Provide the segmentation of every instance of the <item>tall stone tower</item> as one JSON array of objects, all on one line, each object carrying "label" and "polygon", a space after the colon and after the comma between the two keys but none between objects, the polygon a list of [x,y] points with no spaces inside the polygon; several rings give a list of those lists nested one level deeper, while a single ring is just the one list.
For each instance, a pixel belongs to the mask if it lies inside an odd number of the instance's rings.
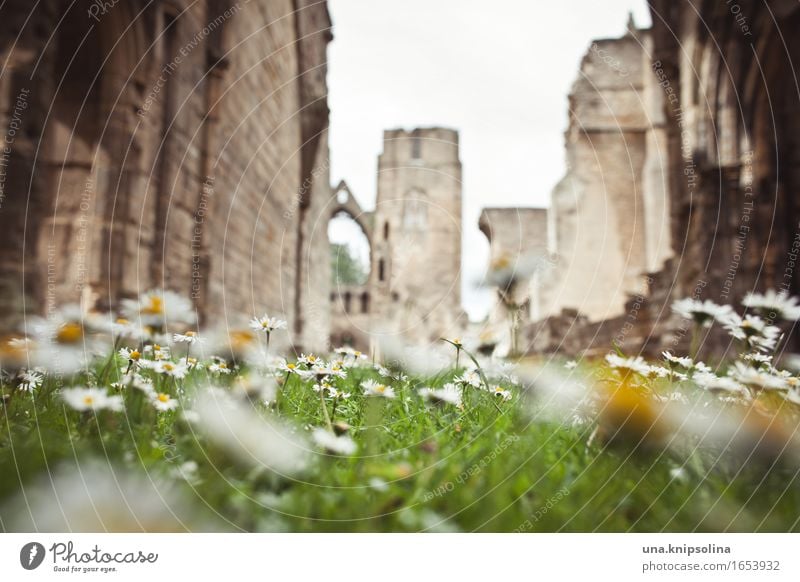
[{"label": "tall stone tower", "polygon": [[373,320],[376,326],[416,343],[434,341],[439,337],[456,335],[465,322],[461,304],[462,191],[461,186],[462,167],[459,158],[459,136],[456,130],[442,128],[384,131],[384,149],[379,158],[371,276],[371,285],[374,290]]}]

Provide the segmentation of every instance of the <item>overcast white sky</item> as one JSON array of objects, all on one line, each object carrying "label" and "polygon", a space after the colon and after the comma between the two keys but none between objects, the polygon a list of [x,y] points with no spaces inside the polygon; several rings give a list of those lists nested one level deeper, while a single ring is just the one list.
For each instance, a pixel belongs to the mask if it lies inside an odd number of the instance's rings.
[{"label": "overcast white sky", "polygon": [[371,209],[375,202],[377,157],[382,148],[382,130],[396,127],[445,126],[460,130],[464,201],[462,285],[464,307],[473,319],[483,318],[492,302],[491,294],[474,288],[485,272],[489,245],[476,225],[482,206],[549,206],[550,191],[565,172],[563,135],[567,122],[567,94],[577,74],[580,61],[593,39],[622,36],[629,11],[633,12],[639,27],[651,24],[645,0],[329,0],[335,35],[329,54],[329,87],[331,156],[333,185],[345,178],[362,206]]}]

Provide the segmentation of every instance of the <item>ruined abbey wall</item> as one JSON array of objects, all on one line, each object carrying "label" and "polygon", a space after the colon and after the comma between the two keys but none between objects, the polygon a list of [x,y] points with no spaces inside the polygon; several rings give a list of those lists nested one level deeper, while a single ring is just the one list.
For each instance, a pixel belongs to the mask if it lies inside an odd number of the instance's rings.
[{"label": "ruined abbey wall", "polygon": [[328,335],[326,309],[314,316],[309,306],[327,306],[329,283],[327,237],[314,236],[312,225],[330,198],[327,149],[326,48],[331,36],[326,3],[303,0],[228,0],[106,3],[42,1],[35,6],[15,0],[0,28],[3,61],[9,63],[0,88],[4,128],[14,133],[3,158],[2,205],[0,209],[0,308],[6,327],[16,324],[24,313],[44,313],[64,303],[81,301],[87,308],[106,309],[149,288],[162,286],[192,297],[204,321],[236,320],[265,310],[291,320],[290,342],[309,346]]},{"label": "ruined abbey wall", "polygon": [[547,283],[548,289],[542,300],[541,313],[554,316],[565,309],[577,311],[592,320],[602,320],[621,314],[630,295],[640,288],[645,274],[661,267],[670,252],[664,132],[661,94],[653,90],[655,78],[648,66],[649,34],[630,25],[628,33],[619,39],[594,40],[582,61],[578,77],[569,96],[569,125],[565,135],[568,172],[552,192],[550,219],[557,265]]}]

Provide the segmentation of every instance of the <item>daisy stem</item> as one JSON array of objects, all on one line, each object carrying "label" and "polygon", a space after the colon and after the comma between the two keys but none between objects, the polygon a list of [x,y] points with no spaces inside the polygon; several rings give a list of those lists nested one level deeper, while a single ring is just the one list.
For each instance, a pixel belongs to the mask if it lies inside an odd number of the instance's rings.
[{"label": "daisy stem", "polygon": [[460,352],[461,350],[459,346],[456,346],[457,353],[456,356],[456,363],[455,367],[457,371],[459,368]]},{"label": "daisy stem", "polygon": [[695,322],[693,325],[693,328],[690,346],[690,358],[694,361],[696,358],[699,348],[700,332],[702,328],[699,323]]},{"label": "daisy stem", "polygon": [[110,355],[105,364],[98,378],[98,385],[102,385],[105,380],[108,370],[112,362],[115,360],[116,354],[121,337],[122,336],[117,336],[114,342],[114,345]]},{"label": "daisy stem", "polygon": [[188,367],[189,361],[190,352],[191,346],[191,342],[187,343],[187,350],[185,358],[185,363]]},{"label": "daisy stem", "polygon": [[320,403],[323,413],[325,421],[329,431],[332,433],[334,432],[332,424],[327,408],[326,404],[324,400],[324,390],[320,390]]}]

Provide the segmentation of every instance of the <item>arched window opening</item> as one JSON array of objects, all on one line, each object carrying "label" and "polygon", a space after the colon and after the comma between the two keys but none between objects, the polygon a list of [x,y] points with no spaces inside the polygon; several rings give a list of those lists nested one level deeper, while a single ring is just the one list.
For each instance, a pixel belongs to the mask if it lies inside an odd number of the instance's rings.
[{"label": "arched window opening", "polygon": [[378,278],[381,282],[385,281],[385,262],[383,258],[381,258],[378,263]]},{"label": "arched window opening", "polygon": [[352,296],[350,292],[349,291],[344,293],[343,297],[344,303],[344,309],[345,313],[350,313],[351,309]]},{"label": "arched window opening", "polygon": [[388,240],[389,238],[390,230],[390,226],[388,221],[384,223],[383,236],[384,240]]},{"label": "arched window opening", "polygon": [[369,312],[369,294],[365,291],[361,296],[361,313],[365,314]]},{"label": "arched window opening", "polygon": [[366,235],[359,224],[347,212],[339,212],[330,221],[328,227],[328,234],[331,252],[331,266],[332,284],[334,288],[342,286],[363,285],[368,281],[370,266],[370,245]]}]

